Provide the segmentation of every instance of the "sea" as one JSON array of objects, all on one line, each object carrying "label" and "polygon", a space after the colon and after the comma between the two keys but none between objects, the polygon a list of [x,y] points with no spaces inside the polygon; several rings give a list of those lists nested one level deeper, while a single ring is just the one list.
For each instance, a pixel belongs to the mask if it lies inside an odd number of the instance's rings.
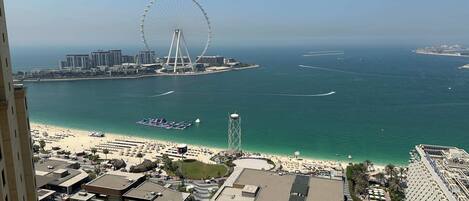
[{"label": "sea", "polygon": [[[406,164],[409,158],[409,151],[417,144],[433,144],[453,146],[469,149],[469,71],[457,68],[469,63],[469,58],[421,55],[412,52],[416,47],[326,47],[254,47],[219,48],[215,53],[235,58],[243,62],[259,64],[261,68],[198,76],[159,77],[125,80],[99,80],[27,83],[31,121],[72,128],[107,132],[222,148],[227,148],[228,118],[231,113],[237,113],[241,115],[242,147],[245,151],[290,155],[299,150],[301,157],[346,161],[350,154],[354,161],[371,160],[378,164]],[[13,50],[15,70],[28,70],[42,66],[56,66],[58,58],[67,53],[58,51],[49,54],[45,51],[20,52]],[[193,121],[200,118],[201,123],[182,131],[159,129],[136,125],[137,121],[149,117],[161,117],[175,121]]]}]

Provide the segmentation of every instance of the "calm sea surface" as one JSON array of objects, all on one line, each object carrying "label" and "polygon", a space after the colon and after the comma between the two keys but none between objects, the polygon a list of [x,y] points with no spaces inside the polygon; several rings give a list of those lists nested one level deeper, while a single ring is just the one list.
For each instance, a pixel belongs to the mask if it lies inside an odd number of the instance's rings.
[{"label": "calm sea surface", "polygon": [[[228,113],[237,112],[242,116],[243,148],[250,151],[270,152],[288,155],[298,150],[305,156],[324,159],[343,160],[350,154],[356,160],[370,159],[379,163],[406,163],[409,151],[414,145],[424,143],[458,146],[469,150],[469,71],[459,70],[459,66],[469,63],[469,59],[418,55],[411,52],[411,48],[341,48],[327,49],[285,48],[248,48],[221,51],[220,54],[229,55],[248,62],[261,64],[261,68],[242,71],[192,77],[162,77],[131,80],[77,81],[72,82],[28,83],[28,96],[32,121],[74,128],[111,132],[226,148],[227,140]],[[145,117],[159,117],[177,121],[192,121],[199,118],[203,121],[199,126],[182,131],[170,131],[139,126],[134,123]],[[345,55],[302,57],[307,51],[338,50],[344,51]],[[156,96],[169,91],[175,92],[165,96]],[[310,66],[303,69],[300,65]]]}]

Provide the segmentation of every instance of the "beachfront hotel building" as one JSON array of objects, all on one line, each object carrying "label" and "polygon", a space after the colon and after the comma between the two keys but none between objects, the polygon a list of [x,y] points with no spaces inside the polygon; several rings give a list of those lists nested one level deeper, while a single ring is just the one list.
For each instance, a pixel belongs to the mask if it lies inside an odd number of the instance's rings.
[{"label": "beachfront hotel building", "polygon": [[37,200],[34,172],[34,168],[32,158],[32,146],[30,134],[28,111],[27,105],[25,88],[21,85],[17,85],[13,83],[12,70],[5,15],[4,2],[0,0],[0,30],[1,34],[0,49],[0,137],[0,200],[11,201],[30,201]]},{"label": "beachfront hotel building", "polygon": [[409,167],[406,194],[406,200],[411,201],[469,201],[469,154],[464,150],[455,147],[451,147],[431,145],[418,145],[411,153],[411,158]]}]

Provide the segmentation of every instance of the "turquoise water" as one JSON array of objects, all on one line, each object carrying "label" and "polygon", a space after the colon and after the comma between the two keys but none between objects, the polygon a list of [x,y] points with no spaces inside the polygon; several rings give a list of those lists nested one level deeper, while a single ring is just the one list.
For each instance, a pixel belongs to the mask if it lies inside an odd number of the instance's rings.
[{"label": "turquoise water", "polygon": [[[236,111],[242,115],[243,148],[252,151],[268,152],[289,155],[298,150],[305,156],[324,159],[343,160],[350,154],[357,160],[370,159],[378,163],[406,163],[409,151],[414,145],[424,143],[458,146],[469,150],[469,117],[469,71],[456,69],[469,61],[463,58],[414,55],[409,48],[344,48],[314,49],[292,48],[262,48],[223,50],[220,54],[231,55],[245,61],[261,64],[261,68],[242,71],[191,77],[161,77],[136,80],[115,80],[38,83],[28,83],[28,96],[32,121],[83,129],[111,132],[220,147],[226,147],[228,114]],[[171,120],[194,120],[200,117],[202,124],[184,131],[170,131],[137,126],[134,122],[142,118],[152,116],[163,116]],[[317,50],[344,50],[346,55],[314,57],[301,57],[305,52]],[[332,91],[337,92],[329,96],[301,96],[328,93]],[[168,96],[153,97],[169,91],[176,91]],[[321,68],[299,68],[300,64]]]}]

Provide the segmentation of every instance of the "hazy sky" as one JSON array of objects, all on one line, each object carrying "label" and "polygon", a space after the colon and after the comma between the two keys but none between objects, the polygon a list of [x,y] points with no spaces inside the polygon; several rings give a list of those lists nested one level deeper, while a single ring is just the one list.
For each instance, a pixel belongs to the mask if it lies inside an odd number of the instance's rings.
[{"label": "hazy sky", "polygon": [[[469,27],[467,23],[469,16],[469,0],[282,0],[200,0],[211,17],[214,29],[214,43],[219,45],[242,44],[281,44],[326,43],[366,43],[432,43],[469,43]],[[61,46],[65,47],[72,46],[130,46],[141,45],[138,31],[140,15],[148,0],[6,0],[6,5],[10,42],[13,47]],[[202,19],[186,19],[200,22]],[[157,22],[152,25],[158,27]]]}]

